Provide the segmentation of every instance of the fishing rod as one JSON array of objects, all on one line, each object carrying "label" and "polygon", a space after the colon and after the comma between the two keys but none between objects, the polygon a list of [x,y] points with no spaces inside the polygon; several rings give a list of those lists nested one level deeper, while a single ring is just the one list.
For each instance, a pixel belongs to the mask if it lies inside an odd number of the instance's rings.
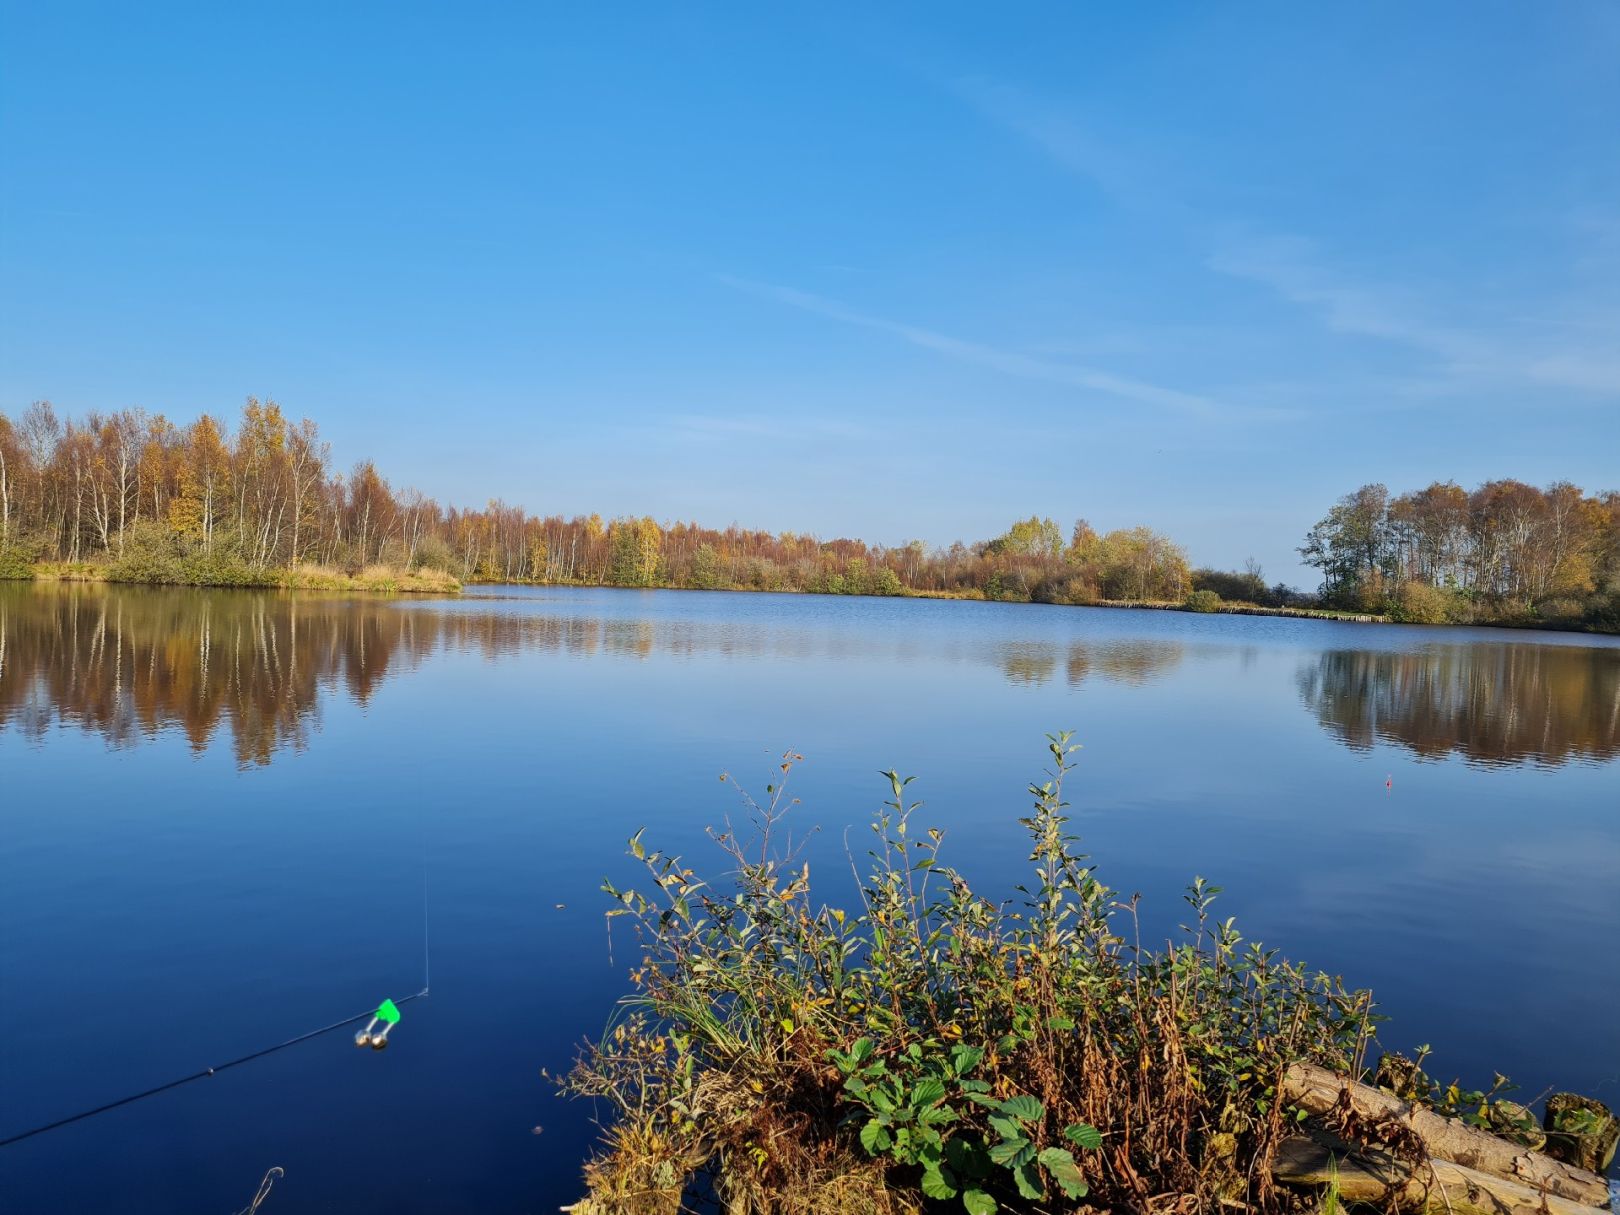
[{"label": "fishing rod", "polygon": [[396,1000],[386,998],[377,1007],[272,1045],[162,1084],[33,1128],[0,1140],[0,1149],[36,1136],[157,1095],[340,1029],[369,1018],[369,1024],[355,1038],[356,1046],[382,1050],[388,1045],[388,1033],[400,1019],[399,1006],[430,995],[431,961],[428,924],[427,876],[424,862],[423,879],[423,939],[424,985],[421,990]]},{"label": "fishing rod", "polygon": [[[356,1037],[356,1045],[382,1049],[387,1045],[387,1033],[400,1019],[398,1006],[427,996],[430,990],[425,986],[420,991],[397,1000],[386,999],[377,1007],[275,1044],[154,1087],[25,1131],[0,1140],[0,1149],[33,1137],[168,1091],[348,1026],[369,1018],[371,1024]],[[386,1026],[380,1033],[372,1033],[379,1021]]]}]

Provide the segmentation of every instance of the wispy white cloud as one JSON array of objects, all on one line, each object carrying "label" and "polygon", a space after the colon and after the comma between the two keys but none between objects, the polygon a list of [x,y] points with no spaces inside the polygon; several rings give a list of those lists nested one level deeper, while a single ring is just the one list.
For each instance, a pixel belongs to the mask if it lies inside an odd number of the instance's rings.
[{"label": "wispy white cloud", "polygon": [[1210,257],[1207,265],[1217,272],[1266,286],[1287,301],[1310,311],[1332,332],[1377,339],[1429,356],[1434,365],[1425,385],[1430,389],[1475,387],[1482,382],[1508,382],[1608,396],[1620,396],[1620,358],[1613,354],[1613,332],[1571,344],[1567,325],[1562,343],[1552,344],[1544,334],[1509,325],[1464,328],[1433,321],[1434,306],[1412,289],[1360,282],[1332,268],[1311,241],[1291,236],[1260,238],[1232,244]]},{"label": "wispy white cloud", "polygon": [[1301,237],[1261,237],[1228,246],[1209,257],[1207,265],[1216,272],[1265,285],[1287,300],[1313,310],[1334,332],[1379,338],[1424,350],[1465,367],[1486,357],[1485,345],[1466,332],[1428,323],[1417,316],[1410,300],[1397,288],[1376,290],[1342,279],[1322,266],[1313,243]]},{"label": "wispy white cloud", "polygon": [[1570,265],[1566,294],[1534,301],[1557,315],[1552,323],[1523,324],[1503,315],[1464,325],[1435,318],[1461,313],[1453,291],[1360,281],[1334,268],[1313,242],[1295,235],[1264,235],[1236,241],[1225,238],[1219,219],[1196,213],[1178,199],[1173,177],[1122,151],[1073,111],[1008,84],[979,78],[951,81],[951,88],[972,107],[1042,153],[1055,165],[1101,189],[1114,203],[1178,227],[1195,244],[1213,250],[1203,264],[1210,271],[1263,285],[1317,319],[1329,332],[1378,340],[1423,356],[1426,363],[1403,383],[1411,397],[1439,396],[1489,385],[1514,385],[1608,398],[1620,396],[1620,355],[1615,354],[1617,298],[1613,290],[1580,285],[1580,278],[1612,283],[1614,277],[1593,272],[1615,264],[1620,219],[1608,211],[1574,217],[1565,225],[1580,250]]},{"label": "wispy white cloud", "polygon": [[1042,151],[1050,160],[1071,173],[1087,178],[1107,193],[1125,199],[1138,199],[1142,192],[1143,169],[1110,142],[1100,138],[1074,115],[1009,84],[981,77],[961,77],[949,82],[954,92],[985,117],[1005,127]]},{"label": "wispy white cloud", "polygon": [[718,280],[739,290],[850,325],[890,334],[911,344],[955,360],[995,370],[1011,376],[1074,387],[1177,412],[1207,416],[1231,411],[1208,397],[1118,375],[1087,366],[1051,360],[951,336],[920,326],[861,313],[839,302],[790,287],[761,283],[723,275]]},{"label": "wispy white cloud", "polygon": [[[1530,359],[1523,369],[1532,380],[1607,396],[1620,397],[1620,357],[1593,353],[1571,352]],[[1620,326],[1610,331],[1610,340],[1620,340]]]}]

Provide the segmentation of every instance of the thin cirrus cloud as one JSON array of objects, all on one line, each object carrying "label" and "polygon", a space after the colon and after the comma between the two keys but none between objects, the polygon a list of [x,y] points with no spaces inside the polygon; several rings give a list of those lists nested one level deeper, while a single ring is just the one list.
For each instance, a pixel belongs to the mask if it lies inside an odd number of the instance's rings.
[{"label": "thin cirrus cloud", "polygon": [[1206,264],[1216,273],[1264,285],[1288,302],[1312,311],[1334,332],[1384,339],[1434,354],[1462,371],[1482,367],[1489,356],[1485,345],[1466,332],[1422,322],[1410,303],[1398,300],[1395,290],[1376,291],[1341,280],[1322,265],[1312,242],[1298,237],[1267,237],[1234,244],[1210,256]]},{"label": "thin cirrus cloud", "polygon": [[1425,318],[1425,309],[1406,292],[1351,282],[1327,268],[1312,242],[1296,237],[1271,237],[1235,245],[1213,255],[1207,263],[1213,271],[1266,286],[1288,302],[1312,312],[1330,331],[1381,340],[1425,354],[1436,360],[1442,386],[1471,387],[1485,380],[1564,389],[1607,397],[1620,396],[1620,359],[1582,343],[1574,346],[1548,346],[1529,335],[1509,330],[1489,334],[1437,324]]},{"label": "thin cirrus cloud", "polygon": [[1205,417],[1233,412],[1208,397],[1121,376],[1080,365],[1046,359],[954,337],[911,324],[861,313],[835,300],[786,286],[756,282],[720,274],[717,280],[737,290],[850,325],[896,336],[908,343],[960,362],[985,367],[1012,376],[1078,388],[1181,413]]},{"label": "thin cirrus cloud", "polygon": [[1013,85],[979,76],[965,76],[949,80],[948,89],[982,116],[1038,148],[1049,159],[1068,173],[1087,179],[1108,196],[1135,209],[1149,207],[1174,211],[1181,209],[1167,193],[1145,189],[1144,180],[1152,176],[1144,166],[1076,120],[1072,114],[1045,103]]},{"label": "thin cirrus cloud", "polygon": [[[1333,333],[1370,338],[1428,357],[1431,365],[1405,383],[1410,395],[1442,395],[1491,383],[1556,389],[1603,398],[1620,397],[1620,361],[1603,343],[1609,339],[1608,325],[1593,326],[1582,319],[1605,309],[1605,300],[1575,297],[1559,302],[1568,319],[1553,327],[1561,336],[1552,338],[1546,326],[1531,330],[1508,323],[1486,329],[1463,328],[1431,320],[1442,308],[1419,293],[1402,287],[1354,282],[1334,270],[1312,241],[1298,236],[1272,235],[1233,241],[1218,236],[1219,227],[1179,202],[1164,175],[1122,153],[1067,111],[1006,83],[973,77],[952,80],[951,91],[986,118],[1038,150],[1057,167],[1090,183],[1120,207],[1178,223],[1212,250],[1203,263],[1207,271],[1264,286]],[[1582,217],[1573,230],[1588,237],[1589,258],[1612,262],[1611,246],[1620,223],[1607,215]]]}]

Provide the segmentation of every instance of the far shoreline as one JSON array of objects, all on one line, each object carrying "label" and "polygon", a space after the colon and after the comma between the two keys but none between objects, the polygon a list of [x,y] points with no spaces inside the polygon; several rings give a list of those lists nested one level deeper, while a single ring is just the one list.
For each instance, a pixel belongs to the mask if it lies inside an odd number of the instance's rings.
[{"label": "far shoreline", "polygon": [[1148,600],[1096,600],[1085,603],[1054,603],[1018,598],[991,599],[981,594],[909,589],[893,595],[848,594],[797,588],[768,588],[729,586],[699,587],[658,585],[630,586],[605,582],[462,579],[434,569],[401,570],[390,566],[371,566],[354,573],[328,566],[305,565],[252,572],[230,580],[210,581],[187,579],[118,579],[111,575],[111,566],[99,563],[42,562],[33,564],[24,575],[0,573],[0,581],[220,590],[321,591],[342,594],[395,594],[459,596],[465,588],[477,586],[556,587],[618,591],[663,590],[681,592],[770,593],[848,599],[909,599],[1178,612],[1199,615],[1257,616],[1358,624],[1404,624],[1418,627],[1483,628],[1620,637],[1620,631],[1577,622],[1503,619],[1441,622],[1396,620],[1388,615],[1321,608],[1274,607],[1224,600],[1213,606],[1194,607],[1188,602]]}]

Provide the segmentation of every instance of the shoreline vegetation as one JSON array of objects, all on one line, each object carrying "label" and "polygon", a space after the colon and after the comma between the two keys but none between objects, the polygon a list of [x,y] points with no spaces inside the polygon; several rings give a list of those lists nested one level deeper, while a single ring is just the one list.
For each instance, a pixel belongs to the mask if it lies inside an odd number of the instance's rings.
[{"label": "shoreline vegetation", "polygon": [[0,577],[41,582],[120,584],[172,587],[267,589],[337,592],[456,594],[463,588],[460,582],[444,572],[427,568],[407,569],[379,563],[353,571],[306,563],[286,568],[258,569],[237,568],[223,574],[216,570],[189,571],[184,568],[163,571],[160,576],[135,577],[123,576],[115,563],[38,562],[21,574],[0,572]]},{"label": "shoreline vegetation", "polygon": [[1347,495],[1309,531],[1299,552],[1324,575],[1317,593],[1268,583],[1252,561],[1241,572],[1192,567],[1182,546],[1145,526],[1099,533],[1082,518],[1066,533],[1051,517],[1030,516],[989,540],[933,548],[918,539],[900,546],[637,517],[537,516],[495,499],[482,508],[445,507],[416,489],[395,489],[368,460],[339,472],[313,421],[291,422],[276,403],[249,398],[234,431],[207,413],[184,427],[137,409],[63,420],[47,402],[36,403],[15,420],[0,412],[0,577],[451,594],[470,583],[767,591],[984,600],[1417,623],[1482,624],[1620,633],[1620,493],[1587,494],[1567,482],[1540,489],[1515,481],[1490,482],[1469,493],[1449,481],[1398,497],[1376,484]]},{"label": "shoreline vegetation", "polygon": [[1048,736],[1049,763],[1020,822],[1028,842],[1031,877],[1000,900],[986,899],[945,863],[942,833],[919,822],[910,779],[887,771],[889,798],[873,820],[864,859],[851,854],[859,901],[849,911],[820,901],[789,831],[789,780],[802,755],[784,754],[762,804],[741,792],[742,820],[711,831],[726,879],[711,886],[683,859],[653,849],[639,830],[628,843],[639,887],[602,883],[612,909],[636,927],[631,992],[559,1087],[608,1111],[575,1215],[670,1215],[701,1208],[743,1215],[982,1215],[1084,1209],[1175,1215],[1340,1211],[1363,1202],[1380,1211],[1595,1213],[1609,1202],[1604,1179],[1620,1127],[1606,1106],[1573,1094],[1548,1095],[1543,1118],[1506,1098],[1502,1076],[1487,1091],[1437,1083],[1425,1070],[1430,1050],[1378,1054],[1373,996],[1252,942],[1213,909],[1221,889],[1196,877],[1186,889],[1187,919],[1179,937],[1158,948],[1143,946],[1138,898],[1107,887],[1071,829],[1064,789],[1078,747],[1064,734]]},{"label": "shoreline vegetation", "polygon": [[[467,585],[508,586],[555,586],[591,589],[718,590],[745,594],[761,588],[734,586],[702,588],[659,583],[649,587],[628,587],[612,582],[543,582],[532,580],[473,580],[466,584],[442,571],[423,566],[408,570],[382,563],[356,571],[305,563],[295,567],[259,569],[236,568],[223,573],[216,569],[162,569],[154,577],[149,569],[132,575],[115,562],[43,561],[0,569],[0,580],[137,585],[170,587],[189,586],[204,589],[266,589],[457,594]],[[1223,601],[1212,607],[1194,607],[1186,601],[1101,599],[1071,606],[1164,611],[1195,611],[1377,623],[1388,623],[1389,617],[1336,609],[1265,607],[1249,603]],[[884,596],[962,602],[992,602],[981,591],[903,590]],[[850,594],[845,592],[780,588],[774,594]]]}]

